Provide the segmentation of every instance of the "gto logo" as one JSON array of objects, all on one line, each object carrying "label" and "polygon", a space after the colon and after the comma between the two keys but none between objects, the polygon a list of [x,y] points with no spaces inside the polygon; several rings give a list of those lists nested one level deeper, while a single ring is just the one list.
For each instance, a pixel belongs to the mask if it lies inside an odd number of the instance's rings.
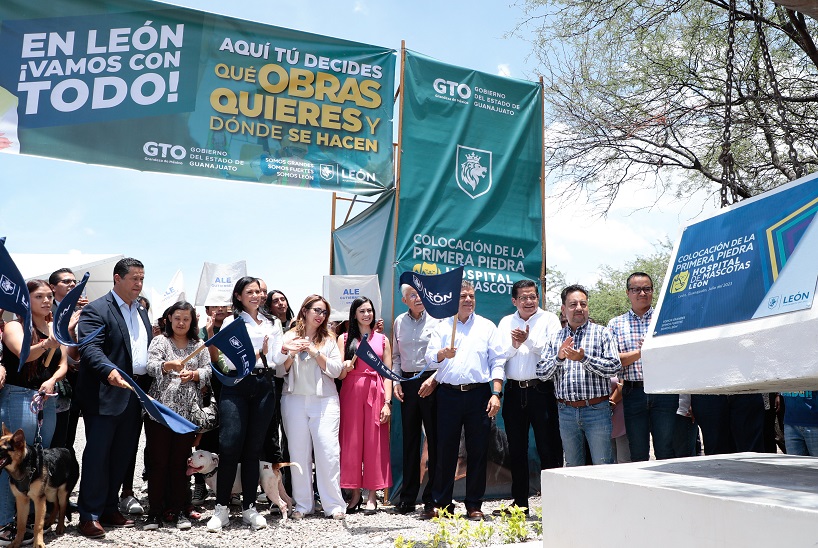
[{"label": "gto logo", "polygon": [[169,156],[177,160],[183,160],[186,156],[186,152],[185,148],[179,145],[175,145],[150,141],[145,143],[143,146],[143,152],[148,156],[166,158]]},{"label": "gto logo", "polygon": [[472,93],[471,89],[468,85],[438,78],[433,83],[433,87],[436,93],[448,95],[454,97],[456,93],[461,99],[467,99],[471,97]]}]

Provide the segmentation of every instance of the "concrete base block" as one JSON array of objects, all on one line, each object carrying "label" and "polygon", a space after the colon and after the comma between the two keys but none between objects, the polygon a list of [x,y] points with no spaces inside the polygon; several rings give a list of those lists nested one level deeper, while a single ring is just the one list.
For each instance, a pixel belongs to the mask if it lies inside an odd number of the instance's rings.
[{"label": "concrete base block", "polygon": [[624,546],[631,548],[646,547],[723,548],[729,546],[818,546],[818,458],[749,453],[624,464],[547,470],[542,472],[543,530],[543,546],[575,547]]}]

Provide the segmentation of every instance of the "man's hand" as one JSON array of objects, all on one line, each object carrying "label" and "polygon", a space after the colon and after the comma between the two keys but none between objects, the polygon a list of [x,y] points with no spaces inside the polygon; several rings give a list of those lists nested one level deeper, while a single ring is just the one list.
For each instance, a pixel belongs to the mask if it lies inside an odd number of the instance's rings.
[{"label": "man's hand", "polygon": [[442,362],[445,359],[451,359],[455,357],[457,348],[445,347],[438,351],[437,355],[437,359],[438,363]]},{"label": "man's hand", "polygon": [[492,395],[489,400],[486,410],[490,419],[496,416],[500,409],[500,400],[499,396]]},{"label": "man's hand", "polygon": [[109,374],[107,378],[109,385],[127,389],[131,389],[132,388],[124,379],[116,369],[113,369]]},{"label": "man's hand", "polygon": [[567,359],[567,350],[572,349],[573,345],[573,338],[569,336],[570,337],[566,338],[560,346],[557,357],[562,360]]},{"label": "man's hand", "polygon": [[568,358],[573,361],[580,362],[584,360],[585,354],[584,349],[581,348],[577,350],[570,348],[566,350],[566,354]]},{"label": "man's hand", "polygon": [[423,398],[428,396],[432,394],[437,387],[438,383],[434,377],[430,377],[430,378],[423,382],[420,387],[418,393],[419,397]]},{"label": "man's hand", "polygon": [[529,327],[526,323],[525,330],[520,329],[516,328],[511,331],[512,345],[515,349],[520,347],[527,339],[529,335]]},{"label": "man's hand", "polygon": [[395,383],[393,388],[393,392],[396,399],[402,403],[404,402],[404,397],[402,387],[400,383]]}]

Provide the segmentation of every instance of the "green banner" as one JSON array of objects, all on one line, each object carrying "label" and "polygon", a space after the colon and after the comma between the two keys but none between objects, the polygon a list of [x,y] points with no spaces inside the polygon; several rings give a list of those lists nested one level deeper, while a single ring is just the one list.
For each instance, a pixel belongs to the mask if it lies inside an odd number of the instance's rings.
[{"label": "green banner", "polygon": [[542,196],[540,182],[543,141],[542,89],[538,84],[501,77],[446,64],[418,54],[407,52],[404,70],[405,93],[402,119],[400,187],[396,255],[398,273],[411,270],[428,274],[441,273],[460,265],[465,265],[465,277],[474,283],[478,300],[477,313],[496,321],[513,310],[510,297],[512,283],[524,278],[538,280],[541,269]]},{"label": "green banner", "polygon": [[393,185],[392,156],[392,123],[395,59],[394,50],[280,28],[144,0],[3,0],[0,11],[0,152],[28,154],[132,169],[370,194],[376,194]]}]

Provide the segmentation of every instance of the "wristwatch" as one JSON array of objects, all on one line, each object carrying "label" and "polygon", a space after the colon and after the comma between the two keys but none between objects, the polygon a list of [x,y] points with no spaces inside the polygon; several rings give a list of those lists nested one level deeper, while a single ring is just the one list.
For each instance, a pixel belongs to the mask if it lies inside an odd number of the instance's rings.
[{"label": "wristwatch", "polygon": [[492,390],[491,393],[493,396],[497,396],[501,400],[503,396],[503,392],[502,391],[498,391]]}]

